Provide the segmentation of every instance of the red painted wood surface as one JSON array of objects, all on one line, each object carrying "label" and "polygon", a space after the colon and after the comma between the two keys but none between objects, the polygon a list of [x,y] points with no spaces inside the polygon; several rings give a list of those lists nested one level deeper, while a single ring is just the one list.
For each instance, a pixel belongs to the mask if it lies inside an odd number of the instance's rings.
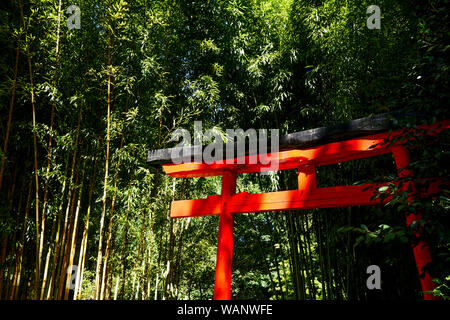
[{"label": "red painted wood surface", "polygon": [[[294,190],[252,194],[245,192],[235,194],[227,200],[227,209],[236,214],[242,213],[293,210],[297,210],[366,205],[373,205],[385,203],[391,199],[390,196],[383,201],[379,199],[371,200],[374,194],[374,188],[379,188],[389,183],[382,183],[384,184],[355,186],[345,186],[322,188],[318,188],[312,191],[304,190]],[[209,196],[205,199],[179,200],[172,202],[170,216],[173,218],[180,218],[195,217],[213,215],[220,215],[222,208],[222,195]],[[437,192],[442,181],[437,180],[431,182],[427,192],[422,195],[424,197]]]},{"label": "red painted wood surface", "polygon": [[222,190],[221,209],[219,221],[219,228],[217,254],[214,297],[215,300],[231,300],[231,284],[232,266],[233,244],[233,233],[234,217],[227,204],[228,201],[234,193],[236,188],[236,173],[232,172],[225,172],[222,178]]},{"label": "red painted wood surface", "polygon": [[[415,232],[418,242],[412,246],[421,285],[425,300],[439,300],[439,298],[428,292],[436,289],[436,283],[433,282],[429,273],[423,270],[426,265],[432,261],[429,244],[420,239],[420,228]],[[410,161],[409,151],[405,148],[401,146],[397,146],[393,148],[393,152],[396,164],[400,177],[412,177],[413,173],[408,168]],[[408,228],[413,222],[420,223],[422,216],[421,211],[415,214],[406,212],[406,219]],[[414,199],[416,192],[416,185],[412,182],[408,182],[402,185],[402,191],[407,191],[410,186],[412,191],[408,200],[411,205],[414,201]]]}]

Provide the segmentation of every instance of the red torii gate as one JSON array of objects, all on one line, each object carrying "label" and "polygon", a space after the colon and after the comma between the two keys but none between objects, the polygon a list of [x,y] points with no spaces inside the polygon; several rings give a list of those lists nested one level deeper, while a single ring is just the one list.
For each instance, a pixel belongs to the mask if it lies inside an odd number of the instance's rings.
[{"label": "red torii gate", "polygon": [[[170,216],[174,218],[194,217],[212,215],[219,215],[219,227],[214,295],[215,300],[231,300],[231,286],[234,214],[241,213],[338,207],[362,205],[372,205],[386,203],[391,197],[384,199],[373,199],[374,189],[386,186],[389,182],[384,183],[320,188],[316,188],[316,167],[330,164],[392,153],[399,173],[399,177],[410,177],[413,173],[407,169],[410,161],[409,152],[404,146],[404,141],[386,145],[386,140],[401,136],[403,131],[397,131],[368,135],[306,148],[288,150],[266,155],[258,155],[263,161],[249,165],[248,156],[245,156],[245,164],[237,164],[237,159],[231,164],[194,162],[178,164],[166,163],[161,166],[168,175],[177,178],[215,176],[222,176],[221,195],[211,195],[204,199],[180,200],[172,202]],[[278,170],[298,169],[298,190],[251,194],[244,192],[235,194],[237,174],[259,172],[271,169],[270,163],[266,165],[260,163],[268,163],[267,159],[278,164]],[[436,286],[429,274],[421,269],[432,261],[428,244],[419,239],[418,243],[412,248],[420,277],[421,286],[426,300],[438,299],[432,294],[425,292],[433,290]],[[420,126],[428,135],[436,135],[450,127],[450,120],[443,120],[432,125]],[[428,196],[439,191],[440,180],[435,179],[430,182],[427,192],[417,196]],[[406,218],[408,227],[413,221],[421,221],[421,213],[414,214],[410,213]],[[412,181],[401,186],[406,191],[410,185],[412,192],[409,199],[412,202],[416,187]]]}]

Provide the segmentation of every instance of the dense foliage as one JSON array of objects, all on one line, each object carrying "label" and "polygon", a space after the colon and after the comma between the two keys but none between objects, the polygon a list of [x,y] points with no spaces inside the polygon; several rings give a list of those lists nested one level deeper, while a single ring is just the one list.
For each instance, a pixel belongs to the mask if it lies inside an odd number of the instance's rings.
[{"label": "dense foliage", "polygon": [[[376,1],[382,12],[381,29],[367,29],[367,8],[373,2],[362,0],[228,0],[192,1],[160,0],[79,0],[75,2],[56,0],[12,0],[2,4],[0,28],[0,140],[1,144],[0,191],[0,299],[210,299],[213,292],[218,224],[218,217],[171,220],[168,215],[171,199],[198,198],[220,193],[220,178],[173,179],[146,163],[146,151],[173,146],[170,134],[179,127],[193,131],[194,120],[203,120],[203,128],[222,132],[227,128],[279,128],[281,134],[338,123],[376,113],[391,112],[402,115],[398,125],[412,129],[412,167],[417,177],[448,177],[448,133],[432,140],[414,135],[416,125],[449,118],[449,52],[448,0]],[[421,210],[424,214],[423,235],[431,244],[434,261],[428,268],[439,284],[435,294],[449,299],[450,266],[449,195],[445,188],[435,198],[408,205],[399,192],[388,205],[240,215],[236,217],[232,296],[237,299],[421,299],[421,290],[411,247],[414,227],[406,228],[405,211]],[[391,155],[317,168],[318,186],[350,185],[361,181],[398,179]],[[261,192],[296,188],[297,178],[294,169],[267,175],[251,174],[239,176],[237,191]],[[366,266],[378,264],[382,271],[382,290],[366,290]],[[81,29],[68,29],[66,9],[74,3],[81,8]],[[71,280],[66,271],[73,265],[79,266],[75,290],[65,289]]]}]

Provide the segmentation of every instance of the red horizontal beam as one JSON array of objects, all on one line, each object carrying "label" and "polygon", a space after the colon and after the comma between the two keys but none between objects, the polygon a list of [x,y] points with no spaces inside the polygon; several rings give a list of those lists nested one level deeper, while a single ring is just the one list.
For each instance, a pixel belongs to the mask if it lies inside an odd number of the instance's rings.
[{"label": "red horizontal beam", "polygon": [[[275,164],[278,170],[283,170],[296,168],[300,165],[312,164],[317,165],[322,165],[374,156],[389,152],[387,149],[379,147],[372,149],[369,148],[376,144],[382,143],[384,139],[371,139],[366,138],[362,138],[328,144],[317,147],[307,149],[283,151],[277,153],[264,155],[259,155],[258,163],[251,164],[248,156],[244,157],[243,164],[238,164],[239,158],[234,159],[234,164],[229,164],[221,162],[216,162],[212,164],[208,164],[197,162],[178,164],[166,164],[162,167],[168,175],[178,178],[213,176],[222,175],[224,171],[231,170],[239,174],[266,171],[271,170]],[[261,163],[270,163],[265,165]]]},{"label": "red horizontal beam", "polygon": [[[376,204],[381,202],[370,202],[373,192],[361,191],[363,189],[353,186],[347,187],[336,187],[317,189],[310,193],[310,197],[301,199],[301,191],[295,190],[266,193],[251,194],[244,192],[236,194],[228,201],[227,206],[232,213],[242,213],[306,209],[336,207],[344,206]],[[205,199],[181,200],[172,202],[171,211],[171,217],[176,218],[193,217],[220,214],[220,210],[221,196],[209,196]],[[351,193],[351,197],[347,196]]]},{"label": "red horizontal beam", "polygon": [[[319,188],[311,191],[306,195],[300,190],[294,190],[264,193],[251,194],[244,192],[235,194],[227,201],[226,205],[228,210],[233,213],[242,213],[309,209],[381,204],[389,201],[391,197],[386,198],[382,202],[380,199],[370,200],[374,195],[375,188],[379,188],[388,184],[387,182],[382,184],[370,184],[359,186],[344,186],[323,188]],[[222,201],[221,195],[209,196],[205,199],[182,200],[172,201],[170,217],[174,218],[181,218],[214,215],[220,214]],[[427,191],[423,196],[427,196],[438,192],[441,181],[434,181],[429,184]]]},{"label": "red horizontal beam", "polygon": [[[397,131],[391,133],[387,132],[343,141],[335,142],[310,148],[284,151],[272,154],[262,155],[258,155],[258,163],[254,164],[250,163],[249,156],[234,159],[233,163],[229,164],[219,161],[211,164],[207,164],[202,162],[194,162],[178,164],[166,164],[162,166],[167,175],[177,178],[200,177],[222,175],[223,172],[231,170],[238,174],[274,170],[272,166],[276,166],[277,170],[283,170],[297,168],[301,165],[311,164],[316,166],[327,165],[340,162],[375,156],[391,152],[391,146],[382,145],[386,139],[395,137],[401,135],[404,131]],[[450,128],[450,120],[445,120],[428,126],[423,126],[418,128],[428,130],[428,133],[433,135]],[[243,164],[238,164],[240,159]],[[261,163],[270,163],[265,165]]]}]

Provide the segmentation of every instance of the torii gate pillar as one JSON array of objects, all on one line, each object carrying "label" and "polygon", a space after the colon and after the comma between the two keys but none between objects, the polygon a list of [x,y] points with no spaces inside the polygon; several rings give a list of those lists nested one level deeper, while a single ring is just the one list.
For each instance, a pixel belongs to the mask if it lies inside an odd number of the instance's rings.
[{"label": "torii gate pillar", "polygon": [[236,180],[237,176],[235,172],[226,170],[222,176],[222,187],[221,192],[222,198],[221,211],[219,219],[218,245],[217,250],[217,258],[215,278],[214,296],[214,300],[231,300],[231,283],[232,267],[233,245],[233,232],[234,218],[233,214],[227,207],[227,203],[236,190]]},{"label": "torii gate pillar", "polygon": [[[429,244],[420,239],[420,226],[415,233],[415,235],[419,240],[417,244],[413,244],[413,252],[417,267],[425,301],[426,300],[439,300],[439,298],[431,293],[436,286],[429,273],[424,271],[423,268],[432,261]],[[399,171],[399,177],[412,177],[413,173],[407,169],[410,162],[410,152],[403,146],[393,146],[392,151],[395,160],[396,166]],[[421,212],[416,213],[406,212],[406,221],[408,228],[415,220],[418,224],[422,220],[422,216]],[[416,192],[416,188],[414,182],[410,182],[403,185],[403,189],[407,191],[409,186],[411,186],[412,193],[410,195],[408,200],[413,203],[414,199],[414,195]]]}]

